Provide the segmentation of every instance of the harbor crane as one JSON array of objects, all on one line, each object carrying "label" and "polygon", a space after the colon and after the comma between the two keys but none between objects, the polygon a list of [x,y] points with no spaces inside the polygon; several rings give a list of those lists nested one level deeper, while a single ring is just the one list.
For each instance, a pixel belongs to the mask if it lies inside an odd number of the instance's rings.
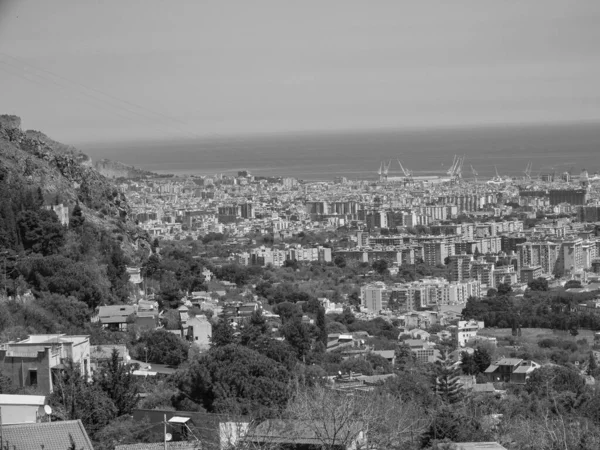
[{"label": "harbor crane", "polygon": [[455,155],[451,166],[447,173],[450,177],[452,182],[457,183],[462,179],[462,171],[465,159],[465,156],[459,156]]},{"label": "harbor crane", "polygon": [[532,175],[531,177],[532,169],[532,162],[529,162],[524,172],[525,176],[525,180],[529,181],[532,180]]},{"label": "harbor crane", "polygon": [[386,181],[387,181],[388,173],[392,162],[391,160],[387,162],[381,162],[380,167],[378,171],[379,178],[381,182]]},{"label": "harbor crane", "polygon": [[470,165],[471,171],[475,181],[476,183],[477,181],[478,172],[474,169],[472,165]]},{"label": "harbor crane", "polygon": [[400,168],[405,177],[405,183],[410,184],[414,184],[413,173],[413,172],[406,169],[404,167],[399,159],[397,159]]}]

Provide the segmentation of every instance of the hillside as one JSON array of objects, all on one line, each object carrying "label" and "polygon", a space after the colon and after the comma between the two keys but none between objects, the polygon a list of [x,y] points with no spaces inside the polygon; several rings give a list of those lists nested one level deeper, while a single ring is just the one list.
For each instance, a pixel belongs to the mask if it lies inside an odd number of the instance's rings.
[{"label": "hillside", "polygon": [[152,172],[146,171],[120,162],[107,159],[102,159],[95,162],[93,166],[100,174],[110,179],[123,178],[129,178],[127,179],[157,176]]},{"label": "hillside", "polygon": [[114,184],[95,169],[90,158],[75,148],[55,141],[38,131],[22,131],[21,120],[18,116],[0,115],[0,169],[6,172],[9,179],[20,182],[27,188],[40,188],[47,204],[63,203],[71,210],[78,202],[87,220],[94,224],[119,236],[120,241],[131,244],[148,245],[145,237],[130,219],[130,208],[125,197]]}]

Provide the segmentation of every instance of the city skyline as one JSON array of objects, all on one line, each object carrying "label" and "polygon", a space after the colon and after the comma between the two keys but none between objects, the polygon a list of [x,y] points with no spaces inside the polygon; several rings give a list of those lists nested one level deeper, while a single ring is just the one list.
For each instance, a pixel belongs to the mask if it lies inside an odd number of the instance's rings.
[{"label": "city skyline", "polygon": [[544,2],[544,6],[465,1],[424,5],[396,1],[367,6],[357,2],[306,2],[290,5],[269,1],[228,4],[205,2],[106,2],[81,4],[68,0],[47,3],[8,0],[0,3],[0,74],[4,112],[23,116],[27,128],[42,129],[57,140],[75,144],[162,139],[183,139],[264,133],[450,127],[600,121],[600,96],[595,81],[600,75],[600,56],[596,50],[600,35],[600,5],[592,1]]}]

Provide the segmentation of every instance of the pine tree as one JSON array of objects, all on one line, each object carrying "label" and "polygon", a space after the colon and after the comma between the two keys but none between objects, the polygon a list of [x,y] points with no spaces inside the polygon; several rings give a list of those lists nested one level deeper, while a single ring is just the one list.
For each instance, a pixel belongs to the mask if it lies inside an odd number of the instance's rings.
[{"label": "pine tree", "polygon": [[490,366],[491,362],[491,356],[488,351],[484,348],[478,347],[475,351],[473,355],[473,360],[477,368],[477,373],[483,373]]},{"label": "pine tree", "polygon": [[231,324],[228,320],[221,320],[213,326],[211,340],[211,347],[219,347],[234,343],[235,343],[235,338],[234,334],[235,332]]},{"label": "pine tree", "polygon": [[73,209],[71,215],[69,222],[70,228],[75,229],[77,229],[82,226],[85,220],[82,210],[78,202]]},{"label": "pine tree", "polygon": [[459,376],[457,368],[453,367],[450,361],[446,361],[437,367],[437,375],[435,381],[435,392],[444,402],[452,404],[460,401],[463,388],[459,380]]},{"label": "pine tree", "polygon": [[316,319],[316,325],[319,330],[319,336],[318,340],[326,346],[327,344],[327,332],[326,325],[325,310],[321,305],[318,309]]}]

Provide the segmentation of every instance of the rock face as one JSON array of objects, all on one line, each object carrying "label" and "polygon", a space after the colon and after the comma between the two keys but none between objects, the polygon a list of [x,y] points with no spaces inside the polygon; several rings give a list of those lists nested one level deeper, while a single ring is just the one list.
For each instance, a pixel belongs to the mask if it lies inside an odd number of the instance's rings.
[{"label": "rock face", "polygon": [[12,115],[0,115],[0,127],[3,127],[9,129],[20,129],[21,127],[21,121],[20,117]]},{"label": "rock face", "polygon": [[132,243],[144,235],[129,218],[130,208],[124,195],[107,179],[94,169],[90,158],[75,148],[59,143],[36,131],[22,131],[20,117],[2,115],[0,119],[0,169],[9,177],[32,187],[40,187],[48,203],[57,197],[61,202],[71,207],[79,202],[87,219],[96,224],[119,233]]},{"label": "rock face", "polygon": [[142,170],[135,167],[124,164],[120,162],[114,161],[107,159],[103,159],[95,162],[94,167],[98,172],[107,178],[115,179],[118,178],[130,178],[128,179],[146,177],[155,175],[154,173]]}]

